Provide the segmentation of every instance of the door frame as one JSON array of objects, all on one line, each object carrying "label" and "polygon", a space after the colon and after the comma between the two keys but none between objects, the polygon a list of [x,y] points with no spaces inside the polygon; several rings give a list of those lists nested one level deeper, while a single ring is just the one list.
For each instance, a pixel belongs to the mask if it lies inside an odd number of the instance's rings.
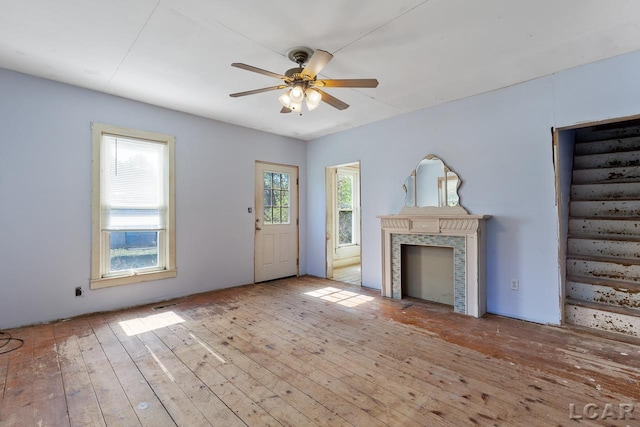
[{"label": "door frame", "polygon": [[357,165],[358,173],[357,191],[358,223],[359,249],[360,265],[362,265],[362,209],[361,195],[362,191],[361,186],[362,179],[361,174],[361,164],[360,159],[356,161],[325,167],[325,209],[326,207],[325,217],[325,277],[329,279],[333,278],[333,269],[334,251],[336,231],[335,227],[336,207],[335,196],[336,192],[334,174],[341,168]]},{"label": "door frame", "polygon": [[[561,133],[567,133],[584,128],[602,125],[626,122],[640,119],[640,114],[627,116],[557,127],[551,127],[552,143],[552,156],[554,170],[555,196],[555,201],[558,214],[558,261],[560,314],[561,324],[565,324],[566,273],[566,263],[568,227],[571,175],[573,168],[573,154],[574,142],[568,143],[561,137]],[[566,170],[568,163],[571,170]]]},{"label": "door frame", "polygon": [[299,230],[300,194],[299,187],[300,173],[299,166],[281,163],[271,162],[259,160],[255,160],[254,167],[254,213],[252,223],[254,230],[253,273],[253,282],[256,283],[256,263],[258,247],[257,243],[256,222],[256,217],[258,213],[258,201],[259,199],[258,188],[255,184],[258,178],[257,176],[258,164],[268,166],[292,168],[296,170],[295,191],[297,203],[296,202],[295,212],[292,208],[291,214],[295,214],[296,249],[296,276],[300,276],[300,267],[299,263],[300,255],[300,235]]}]

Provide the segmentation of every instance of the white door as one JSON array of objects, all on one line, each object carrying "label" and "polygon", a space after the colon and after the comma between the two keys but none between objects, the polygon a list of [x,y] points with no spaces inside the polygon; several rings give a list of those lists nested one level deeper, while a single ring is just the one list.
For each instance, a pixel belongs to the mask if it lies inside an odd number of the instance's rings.
[{"label": "white door", "polygon": [[255,187],[255,233],[254,256],[255,260],[254,279],[255,283],[286,277],[298,275],[298,168],[293,166],[256,162]]}]

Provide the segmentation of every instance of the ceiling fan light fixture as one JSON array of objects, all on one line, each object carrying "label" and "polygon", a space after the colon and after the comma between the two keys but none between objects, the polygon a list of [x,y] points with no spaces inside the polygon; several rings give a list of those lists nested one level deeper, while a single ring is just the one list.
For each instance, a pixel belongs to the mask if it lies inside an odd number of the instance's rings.
[{"label": "ceiling fan light fixture", "polygon": [[282,89],[286,89],[285,93],[281,94],[278,98],[283,107],[280,112],[285,113],[296,111],[302,114],[301,109],[304,101],[309,111],[316,109],[321,101],[339,110],[345,110],[349,105],[318,88],[374,88],[378,86],[378,81],[374,79],[316,79],[319,73],[333,57],[330,52],[318,49],[314,51],[307,47],[298,46],[287,51],[287,57],[298,66],[287,70],[283,75],[242,63],[231,63],[233,67],[276,78],[281,80],[279,85],[230,94],[234,98]]},{"label": "ceiling fan light fixture", "polygon": [[322,98],[321,94],[317,91],[313,89],[309,88],[305,93],[306,97],[306,105],[308,110],[311,111],[318,107],[322,99]]},{"label": "ceiling fan light fixture", "polygon": [[290,97],[292,102],[301,103],[304,97],[305,93],[303,87],[300,85],[295,85],[291,90],[289,94]]},{"label": "ceiling fan light fixture", "polygon": [[290,91],[286,91],[278,98],[281,104],[285,107],[291,109],[292,100],[290,95]]}]

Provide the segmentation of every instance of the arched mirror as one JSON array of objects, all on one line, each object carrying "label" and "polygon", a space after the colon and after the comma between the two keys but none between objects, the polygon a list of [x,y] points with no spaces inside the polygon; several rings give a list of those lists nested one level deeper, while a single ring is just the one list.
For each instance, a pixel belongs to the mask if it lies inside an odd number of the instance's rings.
[{"label": "arched mirror", "polygon": [[405,202],[405,206],[410,207],[449,207],[460,206],[460,201],[458,193],[458,189],[461,185],[461,181],[457,174],[453,171],[440,159],[436,156],[431,154],[426,156],[419,162],[416,168],[405,181],[403,189],[406,193]]}]

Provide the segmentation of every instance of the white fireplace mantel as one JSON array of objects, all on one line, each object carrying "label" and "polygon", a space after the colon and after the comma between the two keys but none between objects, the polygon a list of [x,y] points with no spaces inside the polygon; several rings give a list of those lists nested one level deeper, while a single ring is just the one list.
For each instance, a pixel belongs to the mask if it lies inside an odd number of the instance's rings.
[{"label": "white fireplace mantel", "polygon": [[485,225],[490,216],[468,214],[463,208],[459,207],[429,208],[405,208],[400,214],[380,216],[382,231],[382,251],[383,271],[382,296],[397,298],[402,298],[400,268],[401,244],[429,246],[445,246],[454,248],[455,282],[455,294],[454,311],[477,317],[484,315],[486,311],[485,256],[486,241],[485,236]]}]

